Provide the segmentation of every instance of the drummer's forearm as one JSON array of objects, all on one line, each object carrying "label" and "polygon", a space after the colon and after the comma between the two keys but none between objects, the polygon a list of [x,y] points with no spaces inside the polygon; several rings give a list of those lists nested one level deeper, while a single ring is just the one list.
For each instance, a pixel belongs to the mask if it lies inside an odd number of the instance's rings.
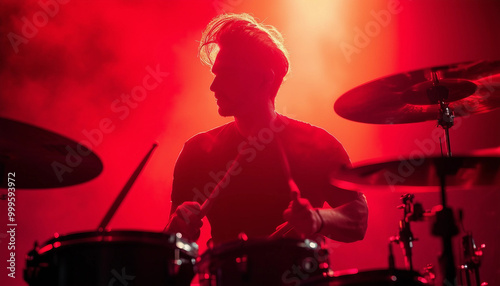
[{"label": "drummer's forearm", "polygon": [[334,209],[330,208],[319,209],[319,213],[323,221],[323,225],[319,233],[333,240],[344,242],[352,242],[364,239],[367,227],[368,210],[366,201],[364,195],[360,194],[360,197],[356,200],[343,205]]},{"label": "drummer's forearm", "polygon": [[171,221],[173,216],[175,212],[175,211],[179,205],[177,204],[172,201],[170,210],[168,220],[165,226],[163,231],[166,232],[170,232],[172,233],[177,231],[173,229],[172,230]]}]

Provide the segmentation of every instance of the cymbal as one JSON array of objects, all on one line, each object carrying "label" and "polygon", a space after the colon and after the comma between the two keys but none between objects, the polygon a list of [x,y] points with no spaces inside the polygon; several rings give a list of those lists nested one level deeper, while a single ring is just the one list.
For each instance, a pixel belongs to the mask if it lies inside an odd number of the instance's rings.
[{"label": "cymbal", "polygon": [[14,120],[4,118],[0,118],[0,169],[2,176],[0,188],[7,188],[7,173],[15,172],[15,189],[32,189],[59,188],[79,184],[90,180],[96,177],[102,172],[103,166],[101,160],[90,150],[67,138],[47,130]]},{"label": "cymbal", "polygon": [[343,94],[334,104],[334,109],[338,115],[350,120],[358,122],[376,124],[397,124],[421,122],[432,120],[437,120],[439,113],[439,104],[434,100],[428,97],[427,90],[434,85],[433,76],[435,74],[440,86],[445,86],[449,93],[446,101],[457,116],[466,116],[470,114],[485,113],[500,107],[500,61],[476,61],[428,68],[384,77],[361,85]]},{"label": "cymbal", "polygon": [[446,170],[446,186],[447,190],[489,190],[493,189],[500,190],[500,157],[483,157],[459,156],[449,158],[437,157],[415,158],[400,158],[399,160],[371,163],[367,163],[348,169],[341,169],[335,176],[331,178],[331,183],[338,187],[347,189],[374,190],[392,191],[416,193],[423,192],[435,192],[440,191],[440,178],[437,171]]},{"label": "cymbal", "polygon": [[500,156],[500,146],[495,147],[482,149],[479,149],[472,152],[473,155],[478,156]]}]

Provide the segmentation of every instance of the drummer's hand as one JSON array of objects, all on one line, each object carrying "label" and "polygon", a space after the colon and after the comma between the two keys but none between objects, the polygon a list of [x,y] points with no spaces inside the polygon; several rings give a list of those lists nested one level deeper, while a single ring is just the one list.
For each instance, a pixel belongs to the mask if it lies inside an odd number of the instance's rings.
[{"label": "drummer's hand", "polygon": [[299,234],[307,236],[313,234],[317,232],[321,226],[322,220],[316,210],[313,208],[308,200],[303,198],[300,198],[297,192],[292,192],[292,199],[288,207],[283,214],[284,219],[290,223]]},{"label": "drummer's hand", "polygon": [[174,233],[179,232],[188,240],[195,241],[199,238],[200,234],[200,229],[203,224],[201,215],[200,217],[201,209],[200,204],[196,202],[185,202],[178,206],[175,211],[172,215],[169,223],[166,229],[166,232]]}]

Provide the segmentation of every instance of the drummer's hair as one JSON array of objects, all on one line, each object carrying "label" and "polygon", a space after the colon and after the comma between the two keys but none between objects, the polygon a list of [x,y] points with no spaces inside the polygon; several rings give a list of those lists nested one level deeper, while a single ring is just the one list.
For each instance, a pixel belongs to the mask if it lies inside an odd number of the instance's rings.
[{"label": "drummer's hair", "polygon": [[274,72],[275,76],[276,92],[289,70],[289,61],[288,52],[285,47],[283,37],[275,27],[260,23],[252,16],[246,13],[238,14],[233,14],[229,13],[220,15],[214,18],[207,26],[203,32],[198,52],[201,61],[211,67],[213,67],[217,54],[221,49],[230,48],[240,49],[245,47],[245,51],[251,51],[259,60],[258,62],[269,68]]}]

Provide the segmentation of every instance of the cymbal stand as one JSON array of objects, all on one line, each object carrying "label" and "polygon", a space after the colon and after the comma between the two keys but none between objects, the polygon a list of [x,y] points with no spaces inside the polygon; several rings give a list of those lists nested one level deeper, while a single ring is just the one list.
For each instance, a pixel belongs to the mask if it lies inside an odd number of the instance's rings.
[{"label": "cymbal stand", "polygon": [[448,157],[452,156],[450,139],[449,136],[449,130],[454,124],[454,114],[446,101],[449,95],[449,91],[446,87],[439,84],[439,80],[437,76],[436,71],[433,70],[431,73],[433,85],[427,89],[427,95],[429,100],[431,104],[439,104],[439,109],[438,126],[442,127],[444,131]]},{"label": "cymbal stand", "polygon": [[[445,188],[446,184],[446,176],[458,172],[458,167],[449,165],[449,161],[447,157],[441,158],[443,159],[435,162],[438,175],[440,179],[441,197],[442,204],[441,205],[441,209],[435,212],[435,216],[436,220],[432,226],[432,234],[442,238],[442,246],[443,252],[439,258],[440,268],[443,275],[443,286],[449,286],[456,285],[456,273],[453,250],[452,249],[452,237],[458,234],[458,228],[455,222],[452,209],[447,206],[446,197],[446,192]],[[452,167],[456,167],[453,170]]]},{"label": "cymbal stand", "polygon": [[[466,231],[463,222],[462,217],[462,211],[459,214],[459,218],[463,230],[466,234],[462,238],[462,246],[464,263],[460,265],[460,268],[465,275],[466,282],[468,286],[472,286],[474,285],[478,286],[485,285],[481,283],[479,272],[479,268],[481,264],[481,260],[485,246],[484,244],[477,246],[474,240],[471,232]],[[459,277],[463,279],[463,275]],[[472,279],[474,279],[474,283],[472,283]]]},{"label": "cymbal stand", "polygon": [[[453,252],[452,247],[452,237],[458,234],[458,229],[453,216],[453,210],[447,206],[446,193],[446,176],[459,170],[452,170],[447,158],[443,157],[442,160],[436,161],[436,166],[437,174],[440,180],[441,208],[436,214],[436,220],[432,227],[432,234],[442,238],[442,245],[443,251],[439,260],[443,277],[443,286],[449,286],[456,285],[456,272]],[[427,89],[427,95],[430,102],[439,104],[439,110],[438,125],[444,129],[447,149],[447,157],[452,157],[451,146],[449,135],[449,129],[454,125],[454,116],[453,112],[449,107],[447,102],[449,91],[445,86],[440,85],[436,70],[431,70],[431,76],[433,85]]]}]

